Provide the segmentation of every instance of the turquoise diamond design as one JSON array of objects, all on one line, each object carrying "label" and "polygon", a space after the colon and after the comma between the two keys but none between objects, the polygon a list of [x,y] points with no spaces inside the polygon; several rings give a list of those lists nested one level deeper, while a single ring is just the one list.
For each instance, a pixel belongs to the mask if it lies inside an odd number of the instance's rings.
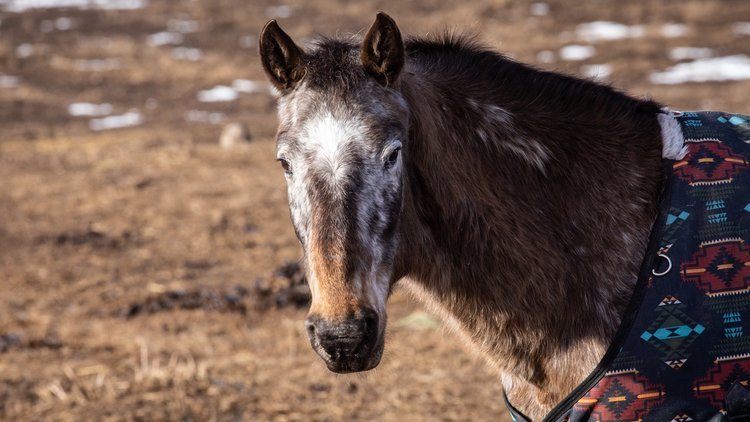
[{"label": "turquoise diamond design", "polygon": [[691,328],[690,326],[684,325],[673,327],[660,328],[652,333],[645,331],[641,336],[641,338],[647,341],[653,337],[662,340],[677,338],[686,337],[693,333],[701,334],[705,329],[702,325],[698,324],[696,326]]},{"label": "turquoise diamond design", "polygon": [[672,224],[679,219],[684,221],[688,218],[690,214],[684,211],[681,211],[680,213],[676,215],[671,213],[667,215],[667,225]]},{"label": "turquoise diamond design", "polygon": [[740,125],[746,122],[747,121],[738,116],[733,116],[728,120],[730,124],[736,125]]},{"label": "turquoise diamond design", "polygon": [[[705,327],[695,321],[684,312],[685,305],[674,296],[666,296],[654,311],[656,315],[652,323],[641,335],[641,339],[658,349],[663,355],[662,360],[673,369],[679,369],[682,365],[691,355],[690,346],[694,343],[695,339],[705,331]],[[679,361],[679,365],[669,364]]]}]

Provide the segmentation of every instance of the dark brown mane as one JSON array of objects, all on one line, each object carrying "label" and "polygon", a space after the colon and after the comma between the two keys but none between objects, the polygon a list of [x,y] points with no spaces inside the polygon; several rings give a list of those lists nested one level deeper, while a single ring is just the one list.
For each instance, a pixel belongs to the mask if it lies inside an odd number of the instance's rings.
[{"label": "dark brown mane", "polygon": [[[445,33],[438,36],[423,38],[410,38],[405,41],[407,63],[416,64],[430,69],[431,76],[435,78],[445,77],[451,80],[455,87],[465,93],[486,94],[488,91],[509,108],[523,109],[525,113],[554,108],[566,110],[567,117],[586,118],[600,116],[604,113],[620,116],[635,116],[639,113],[653,114],[659,112],[663,106],[653,101],[636,99],[605,84],[556,72],[544,71],[516,61],[481,44],[475,36],[467,34]],[[367,75],[359,64],[360,40],[341,40],[322,37],[313,42],[310,50],[306,55],[307,82],[318,89],[349,88],[356,86],[366,79]]]},{"label": "dark brown mane", "polygon": [[656,114],[663,107],[654,101],[634,98],[605,84],[567,75],[557,72],[544,71],[513,60],[480,44],[475,37],[466,35],[446,34],[436,38],[416,38],[405,42],[408,60],[430,69],[430,76],[436,78],[447,78],[466,95],[491,94],[499,102],[513,111],[518,111],[528,115],[552,109],[564,110],[564,117],[595,118],[604,114],[634,117],[639,113]]}]

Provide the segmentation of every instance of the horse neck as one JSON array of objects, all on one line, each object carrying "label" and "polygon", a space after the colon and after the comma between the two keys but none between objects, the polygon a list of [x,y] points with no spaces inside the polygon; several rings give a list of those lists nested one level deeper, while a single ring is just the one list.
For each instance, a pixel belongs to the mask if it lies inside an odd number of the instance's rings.
[{"label": "horse neck", "polygon": [[[401,248],[397,266],[414,292],[446,314],[503,374],[524,382],[539,394],[538,407],[558,400],[595,366],[618,325],[632,291],[656,208],[661,182],[661,150],[660,129],[653,113],[593,118],[561,102],[502,98],[503,87],[491,84],[483,91],[463,89],[460,81],[414,68],[402,80],[402,91],[411,111],[411,130],[404,157],[404,206],[401,227]],[[588,354],[570,362],[577,370],[566,367],[568,354],[587,349]],[[518,115],[525,103],[534,113]]]}]

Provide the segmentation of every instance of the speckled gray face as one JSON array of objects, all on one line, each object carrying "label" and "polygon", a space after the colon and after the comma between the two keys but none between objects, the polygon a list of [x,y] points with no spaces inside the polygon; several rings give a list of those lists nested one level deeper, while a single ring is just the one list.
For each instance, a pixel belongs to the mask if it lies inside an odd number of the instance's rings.
[{"label": "speckled gray face", "polygon": [[[401,152],[406,134],[403,116],[409,114],[398,93],[386,91],[376,84],[367,88],[380,91],[381,101],[358,102],[353,98],[341,99],[308,89],[303,84],[292,94],[281,99],[279,109],[281,123],[278,138],[278,158],[285,170],[291,214],[296,231],[305,249],[313,298],[313,312],[320,312],[321,302],[327,295],[328,285],[343,284],[362,305],[383,312],[390,284],[392,262],[397,240],[395,235],[401,203]],[[391,102],[401,112],[387,111],[382,102]],[[328,309],[326,313],[342,314],[351,310],[346,308],[338,310]],[[377,91],[367,95],[358,92],[360,98],[377,98]],[[345,280],[331,280],[341,277]]]},{"label": "speckled gray face", "polygon": [[308,279],[312,293],[312,304],[307,320],[308,331],[313,347],[333,371],[344,372],[367,370],[377,365],[381,356],[386,318],[385,305],[393,278],[393,264],[398,242],[397,230],[402,200],[402,151],[408,131],[409,110],[403,97],[393,86],[404,62],[404,53],[399,31],[392,19],[383,14],[379,15],[361,45],[349,42],[323,41],[310,53],[304,54],[274,21],[268,23],[260,35],[260,49],[263,66],[280,95],[279,106],[278,159],[285,171],[293,224],[305,251]]}]

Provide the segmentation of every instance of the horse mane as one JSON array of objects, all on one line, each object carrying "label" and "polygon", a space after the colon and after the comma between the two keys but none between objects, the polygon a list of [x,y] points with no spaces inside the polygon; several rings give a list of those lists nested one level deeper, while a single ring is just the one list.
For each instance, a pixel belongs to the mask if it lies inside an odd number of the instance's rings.
[{"label": "horse mane", "polygon": [[[660,112],[662,105],[649,99],[637,99],[602,82],[573,76],[556,71],[545,71],[517,61],[488,47],[475,34],[450,31],[446,31],[437,35],[422,37],[410,37],[405,40],[407,64],[426,66],[434,74],[461,82],[461,88],[469,92],[490,90],[502,99],[510,99],[517,103],[519,99],[527,99],[522,105],[527,110],[556,108],[565,111],[565,115],[585,117],[602,115],[635,116],[642,113],[650,115]],[[312,41],[305,58],[307,72],[306,79],[311,87],[326,90],[337,90],[350,91],[368,78],[359,61],[361,39],[358,35],[345,39],[319,37]],[[548,99],[554,99],[557,104],[550,104]]]},{"label": "horse mane", "polygon": [[[545,71],[517,61],[488,47],[472,34],[452,32],[448,31],[441,34],[425,37],[417,37],[407,40],[405,45],[408,59],[430,67],[431,71],[444,75],[451,75],[462,80],[473,81],[472,85],[461,88],[485,90],[489,87],[502,87],[502,91],[494,90],[504,98],[511,99],[527,98],[530,102],[524,105],[534,107],[537,101],[556,99],[559,103],[560,108],[567,110],[569,115],[579,113],[601,115],[602,112],[623,116],[632,116],[639,113],[659,113],[663,106],[649,99],[637,99],[602,82],[568,75],[559,71]],[[551,107],[548,101],[543,107]]]}]

